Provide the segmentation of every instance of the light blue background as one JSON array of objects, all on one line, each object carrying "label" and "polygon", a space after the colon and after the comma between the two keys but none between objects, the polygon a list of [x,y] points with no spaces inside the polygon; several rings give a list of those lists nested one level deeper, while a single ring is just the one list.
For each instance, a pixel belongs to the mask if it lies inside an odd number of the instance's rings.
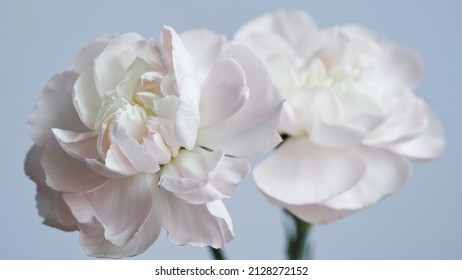
[{"label": "light blue background", "polygon": [[[78,242],[78,233],[67,233],[42,225],[35,208],[35,184],[24,175],[23,166],[25,155],[32,143],[26,128],[27,121],[45,83],[51,76],[65,69],[72,58],[81,48],[103,34],[134,31],[158,40],[162,24],[172,25],[179,32],[194,28],[205,27],[230,36],[247,20],[279,8],[300,8],[309,12],[321,27],[356,22],[367,26],[383,36],[418,52],[425,64],[425,75],[415,94],[424,98],[445,126],[448,145],[445,154],[437,160],[415,165],[412,176],[403,189],[371,208],[328,225],[316,227],[311,237],[317,259],[462,259],[462,168],[462,137],[461,130],[462,72],[461,1],[326,1],[261,1],[243,0],[225,1],[138,1],[134,0],[118,1],[46,1],[0,0],[0,120],[1,124],[0,149],[0,259],[79,259],[86,258]],[[268,204],[249,177],[226,203],[234,222],[236,238],[225,247],[229,259],[284,259],[284,230],[282,224],[283,216],[277,208]],[[137,259],[206,259],[210,257],[206,249],[187,246],[176,246],[169,243],[164,232],[155,244]]]}]

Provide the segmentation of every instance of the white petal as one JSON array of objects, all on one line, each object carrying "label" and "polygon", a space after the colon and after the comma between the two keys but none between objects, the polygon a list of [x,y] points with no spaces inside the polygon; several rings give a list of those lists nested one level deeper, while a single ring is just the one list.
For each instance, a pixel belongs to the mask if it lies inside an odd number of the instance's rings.
[{"label": "white petal", "polygon": [[282,98],[278,93],[274,86],[268,73],[265,64],[257,56],[246,48],[242,47],[230,47],[224,56],[232,58],[240,64],[244,71],[246,76],[246,82],[249,89],[249,98],[241,110],[226,120],[213,126],[201,129],[198,138],[197,144],[203,146],[213,149],[223,148],[226,154],[242,157],[255,155],[269,150],[280,142],[280,136],[275,132],[279,121],[279,117],[282,106]]},{"label": "white petal", "polygon": [[192,76],[185,76],[179,83],[178,89],[179,95],[179,104],[174,122],[175,128],[175,135],[179,144],[189,150],[193,149],[196,143],[197,136],[200,123],[200,114],[199,107],[201,91],[198,81]]},{"label": "white petal", "polygon": [[104,185],[96,190],[85,195],[93,207],[95,213],[95,217],[101,222],[105,230],[105,238],[114,244],[120,246],[125,245],[139,230],[150,215],[153,203],[152,196],[152,191],[157,187],[157,178],[155,174],[139,174],[123,179],[113,179],[109,181]]},{"label": "white petal", "polygon": [[73,90],[73,99],[74,105],[79,117],[84,124],[89,128],[93,130],[96,130],[95,123],[99,110],[101,106],[102,102],[95,85],[93,70],[91,67],[81,74],[75,83]]},{"label": "white petal", "polygon": [[163,226],[168,232],[168,237],[171,242],[179,245],[188,244],[196,246],[211,246],[215,248],[221,248],[228,242],[234,238],[231,220],[227,211],[223,204],[220,200],[204,205],[192,205],[182,201],[169,192],[161,189],[162,218]]},{"label": "white petal", "polygon": [[242,69],[238,63],[232,59],[228,58],[217,60],[213,66],[208,76],[202,84],[202,94],[200,103],[201,121],[201,127],[207,127],[218,123],[232,116],[241,109],[248,97],[248,89],[245,83],[245,75]]},{"label": "white petal", "polygon": [[116,37],[110,41],[102,53],[94,60],[94,75],[96,88],[100,96],[103,96],[107,92],[115,89],[117,84],[122,81],[125,75],[126,69],[132,63],[135,58],[134,56],[131,61],[123,61],[121,55],[125,52],[134,47],[136,42],[145,39],[138,34],[132,33],[127,33]]},{"label": "white petal", "polygon": [[175,195],[184,201],[191,204],[203,204],[229,197],[233,193],[235,189],[244,179],[248,174],[250,170],[250,164],[244,160],[225,156],[222,161],[218,163],[216,175],[211,181],[210,183],[199,189],[188,193],[182,193],[176,192]]},{"label": "white petal", "polygon": [[198,150],[192,151],[182,150],[171,162],[163,167],[162,173],[159,184],[169,191],[172,192],[187,193],[198,190],[208,184],[216,176],[219,163],[223,160],[224,155],[223,151],[219,150],[210,152],[206,152]]},{"label": "white petal", "polygon": [[425,111],[427,118],[426,118],[428,122],[426,128],[422,133],[415,137],[407,141],[400,143],[395,144],[386,148],[398,154],[406,156],[415,159],[431,159],[436,157],[442,154],[444,150],[446,144],[445,143],[444,132],[442,126],[434,115],[429,108],[425,106]]},{"label": "white petal", "polygon": [[192,58],[196,69],[199,73],[198,74],[199,80],[203,80],[214,64],[218,59],[228,44],[229,44],[226,39],[224,35],[219,35],[213,32],[208,30],[203,29],[201,30],[193,30],[185,32],[180,35],[181,39]]},{"label": "white petal", "polygon": [[[130,137],[126,128],[131,128],[131,130],[136,130],[137,123],[113,121],[110,126],[110,133],[111,143],[106,155],[106,165],[111,169],[126,175],[133,175],[139,172],[146,173],[154,173],[158,171],[160,167],[153,157],[150,156],[145,150],[142,145],[137,142],[134,138]],[[140,136],[142,140],[142,135]]]},{"label": "white petal", "polygon": [[346,191],[355,185],[363,175],[366,169],[364,161],[359,157],[351,153],[347,150],[324,148],[311,143],[309,139],[304,137],[287,139],[274,153],[269,155],[264,161],[255,167],[253,174],[257,186],[265,193],[269,196],[275,199],[288,204],[299,205],[324,201]]},{"label": "white petal", "polygon": [[35,197],[37,205],[38,214],[43,218],[43,223],[49,226],[57,228],[66,231],[71,231],[77,229],[65,221],[66,223],[61,222],[57,217],[56,208],[57,200],[59,200],[60,192],[54,190],[47,186],[45,174],[41,165],[41,151],[38,146],[34,145],[27,154],[25,164],[25,173],[37,184],[37,193]]},{"label": "white petal", "polygon": [[99,159],[99,155],[97,149],[97,136],[95,132],[89,132],[81,133],[54,128],[52,129],[53,133],[61,147],[70,155],[78,159],[90,158]]},{"label": "white petal", "polygon": [[403,157],[378,149],[362,147],[357,150],[358,154],[363,158],[367,166],[366,172],[359,182],[352,188],[336,197],[321,204],[336,209],[340,209],[355,210],[362,209],[371,205],[402,187],[410,174],[410,164],[408,160]]},{"label": "white petal", "polygon": [[46,177],[47,185],[58,191],[69,192],[83,192],[92,190],[104,184],[109,179],[95,172],[88,168],[85,162],[74,158],[64,151],[55,140],[48,141],[43,150],[41,161]]},{"label": "white petal", "polygon": [[46,141],[53,138],[51,128],[59,128],[82,132],[87,129],[80,120],[78,115],[73,105],[72,98],[72,89],[78,75],[74,72],[67,71],[56,75],[48,81],[36,106],[31,115],[28,126],[31,136],[36,144],[40,147],[44,145]]},{"label": "white petal", "polygon": [[[317,33],[317,27],[307,13],[295,10],[281,10],[274,13],[264,15],[248,22],[236,33],[235,40],[250,46],[266,59],[273,54],[282,55],[290,59],[298,58],[297,50],[300,41],[308,35]],[[317,40],[310,42],[316,44]],[[304,47],[309,48],[310,44]]]}]

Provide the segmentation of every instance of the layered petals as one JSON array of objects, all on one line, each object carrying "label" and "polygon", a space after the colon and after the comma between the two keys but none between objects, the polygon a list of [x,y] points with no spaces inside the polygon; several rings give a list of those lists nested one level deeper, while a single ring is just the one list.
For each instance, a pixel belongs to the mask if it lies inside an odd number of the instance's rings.
[{"label": "layered petals", "polygon": [[318,29],[307,14],[301,11],[287,10],[264,15],[245,24],[235,35],[236,41],[243,43],[262,56],[269,67],[274,82],[286,99],[278,130],[286,140],[254,169],[254,178],[257,184],[269,201],[287,210],[304,221],[314,223],[326,223],[370,206],[402,187],[410,174],[410,161],[433,159],[441,154],[445,147],[444,133],[441,125],[422,99],[415,96],[413,90],[421,77],[422,69],[418,56],[412,52],[385,40],[364,27],[357,25],[349,25]]},{"label": "layered petals", "polygon": [[232,44],[225,37],[206,30],[192,30],[180,36],[170,26],[164,26],[160,43],[132,32],[98,40],[82,50],[71,63],[67,71],[52,78],[47,84],[29,122],[29,129],[35,144],[27,156],[25,168],[28,176],[37,183],[37,207],[46,224],[64,230],[76,230],[80,232],[80,242],[88,255],[117,258],[136,255],[146,250],[158,237],[162,227],[168,231],[168,238],[174,243],[221,248],[234,237],[231,219],[222,201],[230,196],[249,173],[250,167],[248,162],[237,157],[257,154],[271,149],[281,140],[276,130],[283,99],[273,85],[264,63],[258,56],[246,48]]}]

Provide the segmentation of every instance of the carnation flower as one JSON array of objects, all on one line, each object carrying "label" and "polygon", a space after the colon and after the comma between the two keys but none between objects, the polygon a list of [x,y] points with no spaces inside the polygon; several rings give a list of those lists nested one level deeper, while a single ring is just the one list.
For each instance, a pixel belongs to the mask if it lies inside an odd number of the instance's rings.
[{"label": "carnation flower", "polygon": [[139,254],[145,250],[157,239],[162,227],[166,230],[170,241],[176,244],[187,244],[220,248],[233,238],[232,222],[222,200],[230,195],[249,172],[249,163],[237,157],[253,156],[271,149],[281,141],[276,131],[283,99],[275,89],[263,61],[245,47],[232,44],[223,37],[206,30],[195,30],[179,35],[170,27],[164,27],[160,43],[133,33],[97,41],[82,50],[71,63],[67,70],[51,78],[45,87],[29,121],[29,131],[35,143],[26,159],[26,172],[37,184],[37,200],[39,213],[44,219],[45,224],[65,230],[80,230],[80,242],[89,256],[123,257]]},{"label": "carnation flower", "polygon": [[361,26],[349,25],[319,30],[306,13],[299,11],[280,11],[254,19],[244,25],[235,36],[236,41],[247,45],[261,55],[268,65],[274,81],[285,98],[279,131],[287,140],[254,169],[255,182],[268,199],[306,222],[321,223],[329,222],[371,205],[400,188],[409,176],[412,161],[431,159],[441,154],[445,144],[441,126],[424,101],[414,95],[413,90],[421,75],[421,66],[415,54],[401,47],[386,41]]}]

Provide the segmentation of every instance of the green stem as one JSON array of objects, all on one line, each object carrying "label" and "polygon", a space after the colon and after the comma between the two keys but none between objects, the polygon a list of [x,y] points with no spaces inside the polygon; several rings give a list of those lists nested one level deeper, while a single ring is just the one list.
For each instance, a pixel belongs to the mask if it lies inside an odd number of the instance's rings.
[{"label": "green stem", "polygon": [[224,260],[227,258],[225,258],[221,249],[217,249],[210,247],[209,248],[210,250],[213,255],[215,260]]},{"label": "green stem", "polygon": [[299,260],[306,259],[309,255],[309,249],[307,245],[307,239],[310,230],[312,226],[311,224],[303,221],[295,216],[291,214],[289,215],[294,219],[296,229],[295,236],[289,236],[289,242],[287,252],[289,260]]}]

